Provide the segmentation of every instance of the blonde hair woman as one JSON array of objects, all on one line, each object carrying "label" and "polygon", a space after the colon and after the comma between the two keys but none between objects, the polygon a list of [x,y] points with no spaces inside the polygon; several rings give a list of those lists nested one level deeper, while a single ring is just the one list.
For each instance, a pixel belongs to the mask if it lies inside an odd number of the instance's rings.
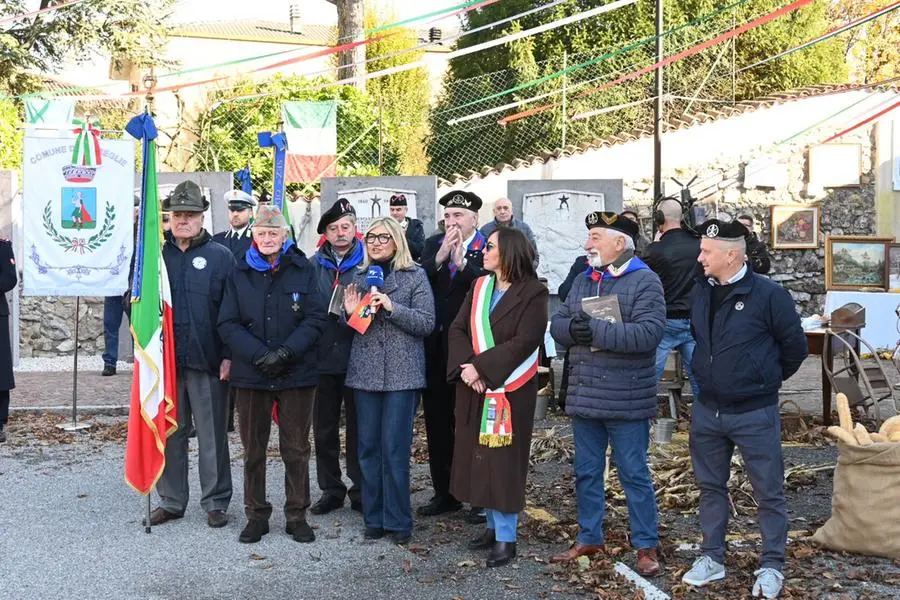
[{"label": "blonde hair woman", "polygon": [[373,220],[364,235],[365,257],[361,272],[345,292],[344,307],[347,314],[352,314],[362,300],[369,268],[379,266],[384,273],[383,286],[369,298],[375,315],[365,334],[354,334],[349,358],[346,385],[353,389],[356,400],[359,462],[362,475],[362,504],[366,539],[378,539],[389,533],[396,544],[405,544],[410,540],[413,526],[410,495],[410,451],[412,440],[414,410],[417,391],[425,386],[425,361],[423,340],[433,330],[435,318],[433,295],[424,270],[413,262],[402,228],[390,216]]}]

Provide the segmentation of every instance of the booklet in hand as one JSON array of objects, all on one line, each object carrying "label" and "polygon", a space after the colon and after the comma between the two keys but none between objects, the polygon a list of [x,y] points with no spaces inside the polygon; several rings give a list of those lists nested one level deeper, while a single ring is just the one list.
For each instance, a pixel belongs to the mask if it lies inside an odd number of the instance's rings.
[{"label": "booklet in hand", "polygon": [[343,313],[343,304],[345,287],[340,284],[336,284],[334,287],[333,293],[328,306],[328,316],[336,319],[340,319]]},{"label": "booklet in hand", "polygon": [[[600,319],[614,324],[622,322],[622,318],[619,303],[615,294],[610,295],[589,297],[582,299],[582,310],[593,319]],[[600,348],[591,347],[591,351],[595,352],[600,350]]]},{"label": "booklet in hand", "polygon": [[373,314],[371,308],[371,293],[366,293],[354,311],[348,318],[348,325],[359,333],[364,335],[371,324],[373,318]]}]

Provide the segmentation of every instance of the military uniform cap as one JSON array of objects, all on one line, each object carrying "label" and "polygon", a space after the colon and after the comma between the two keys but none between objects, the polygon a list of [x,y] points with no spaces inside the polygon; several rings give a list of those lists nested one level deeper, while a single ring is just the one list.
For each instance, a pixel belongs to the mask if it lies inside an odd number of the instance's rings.
[{"label": "military uniform cap", "polygon": [[588,230],[595,228],[605,228],[614,230],[634,238],[639,234],[639,225],[631,220],[614,212],[608,211],[595,211],[588,214],[585,219],[585,223]]},{"label": "military uniform cap", "polygon": [[332,206],[329,210],[322,214],[317,227],[317,233],[321,234],[325,233],[326,228],[331,224],[349,214],[356,215],[356,211],[347,199],[340,197]]},{"label": "military uniform cap", "polygon": [[390,197],[390,206],[404,207],[408,205],[406,197],[404,194],[395,194]]},{"label": "military uniform cap", "polygon": [[735,241],[748,238],[750,234],[749,230],[743,224],[736,220],[732,221],[724,221],[717,219],[710,219],[700,225],[697,229],[702,237],[712,239],[719,239],[727,241]]},{"label": "military uniform cap", "polygon": [[249,194],[241,190],[229,190],[224,195],[224,199],[228,205],[228,208],[232,210],[242,210],[251,209],[257,205],[256,200]]},{"label": "military uniform cap", "polygon": [[460,190],[458,191],[452,191],[440,198],[438,203],[446,208],[463,208],[477,213],[481,208],[483,203],[481,197],[472,192]]},{"label": "military uniform cap", "polygon": [[255,218],[253,225],[254,229],[265,228],[287,228],[288,224],[281,210],[275,206],[270,204],[260,206]]},{"label": "military uniform cap", "polygon": [[175,189],[163,202],[162,209],[168,212],[204,212],[209,206],[208,200],[204,197],[200,188],[195,182],[189,180],[178,184]]}]

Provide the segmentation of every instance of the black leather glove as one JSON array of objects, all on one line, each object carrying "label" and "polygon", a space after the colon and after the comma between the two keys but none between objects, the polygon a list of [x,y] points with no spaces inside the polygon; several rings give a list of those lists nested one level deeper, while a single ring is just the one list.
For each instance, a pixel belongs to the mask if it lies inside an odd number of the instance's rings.
[{"label": "black leather glove", "polygon": [[584,315],[580,315],[573,318],[569,326],[569,332],[574,341],[579,345],[590,345],[593,340],[593,333],[590,324],[590,318]]},{"label": "black leather glove", "polygon": [[286,375],[293,365],[294,352],[283,346],[275,350],[271,350],[255,361],[254,365],[267,377],[272,378],[278,378]]}]

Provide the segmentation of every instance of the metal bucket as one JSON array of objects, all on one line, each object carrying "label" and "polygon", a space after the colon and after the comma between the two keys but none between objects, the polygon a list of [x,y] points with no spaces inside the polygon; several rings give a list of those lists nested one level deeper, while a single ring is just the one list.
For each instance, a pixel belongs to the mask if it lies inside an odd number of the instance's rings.
[{"label": "metal bucket", "polygon": [[536,421],[544,419],[546,417],[548,410],[548,403],[551,397],[547,396],[538,395],[536,399],[536,403],[534,415],[534,420]]},{"label": "metal bucket", "polygon": [[666,444],[671,443],[675,428],[676,420],[671,418],[658,418],[654,426],[654,441],[659,444]]}]

